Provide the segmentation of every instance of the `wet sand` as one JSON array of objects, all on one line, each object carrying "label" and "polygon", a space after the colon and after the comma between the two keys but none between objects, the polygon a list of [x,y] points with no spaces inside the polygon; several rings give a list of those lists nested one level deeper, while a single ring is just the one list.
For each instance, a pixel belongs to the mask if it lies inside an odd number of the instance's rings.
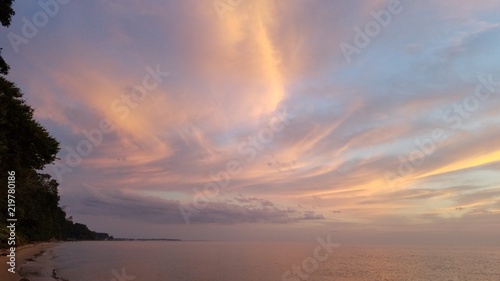
[{"label": "wet sand", "polygon": [[40,254],[56,244],[54,243],[39,243],[37,244],[31,244],[16,248],[16,266],[15,273],[8,272],[9,265],[6,263],[9,261],[9,257],[5,256],[0,256],[0,280],[5,281],[19,281],[23,277],[19,274],[19,270],[27,261],[35,256]]}]

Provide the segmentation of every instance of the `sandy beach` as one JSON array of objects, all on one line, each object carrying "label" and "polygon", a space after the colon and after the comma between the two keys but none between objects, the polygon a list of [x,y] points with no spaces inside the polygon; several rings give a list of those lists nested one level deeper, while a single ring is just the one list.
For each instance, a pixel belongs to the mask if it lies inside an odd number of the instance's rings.
[{"label": "sandy beach", "polygon": [[8,271],[9,266],[7,263],[9,259],[7,256],[0,256],[0,264],[1,262],[0,271],[0,280],[5,281],[18,281],[23,277],[19,273],[19,269],[25,264],[28,259],[32,258],[36,255],[41,253],[46,250],[55,245],[55,243],[39,243],[37,244],[32,244],[23,246],[16,249],[16,269],[14,274]]}]

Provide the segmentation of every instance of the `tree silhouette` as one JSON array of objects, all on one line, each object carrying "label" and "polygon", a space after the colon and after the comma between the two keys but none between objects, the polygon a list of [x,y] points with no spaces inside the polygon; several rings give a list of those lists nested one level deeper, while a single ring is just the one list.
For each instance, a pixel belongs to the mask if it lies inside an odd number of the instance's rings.
[{"label": "tree silhouette", "polygon": [[[17,245],[34,241],[39,241],[53,239],[82,239],[91,240],[108,238],[107,233],[98,233],[91,231],[83,224],[75,223],[67,219],[65,211],[59,206],[58,183],[47,174],[39,173],[46,165],[54,161],[59,150],[59,142],[50,135],[48,131],[35,120],[33,114],[34,110],[24,101],[22,92],[15,84],[0,76],[0,175],[2,184],[0,190],[0,248],[7,247],[7,238],[9,234],[5,224],[7,220],[8,210],[8,187],[7,180],[9,171],[15,171],[15,209]],[[0,4],[0,21],[4,26],[8,26],[14,13],[11,6],[13,1],[3,0]],[[7,75],[9,67],[0,55],[0,74]]]},{"label": "tree silhouette", "polygon": [[[12,7],[13,1],[14,0],[2,0],[4,1],[0,1],[0,21],[2,25],[6,27],[10,26],[11,20],[15,13]],[[0,56],[0,74],[7,75],[10,68],[1,55]],[[0,54],[2,49],[3,48],[0,48]]]}]

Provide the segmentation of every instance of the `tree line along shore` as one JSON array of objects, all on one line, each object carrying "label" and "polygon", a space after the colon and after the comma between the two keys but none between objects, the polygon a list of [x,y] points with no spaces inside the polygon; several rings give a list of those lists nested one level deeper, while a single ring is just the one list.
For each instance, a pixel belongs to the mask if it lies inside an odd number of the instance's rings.
[{"label": "tree line along shore", "polygon": [[[59,205],[58,182],[49,175],[41,172],[46,165],[53,163],[60,148],[57,140],[38,122],[33,118],[34,109],[27,104],[23,98],[23,92],[12,82],[7,80],[5,76],[9,73],[10,67],[0,54],[0,174],[1,180],[0,197],[0,249],[7,249],[36,242],[55,240],[59,241],[78,240],[107,240],[113,238],[106,233],[101,233],[90,230],[86,225],[72,221],[66,214],[63,208]],[[4,27],[8,27],[15,13],[12,7],[13,0],[5,0],[0,2],[0,22]]]}]

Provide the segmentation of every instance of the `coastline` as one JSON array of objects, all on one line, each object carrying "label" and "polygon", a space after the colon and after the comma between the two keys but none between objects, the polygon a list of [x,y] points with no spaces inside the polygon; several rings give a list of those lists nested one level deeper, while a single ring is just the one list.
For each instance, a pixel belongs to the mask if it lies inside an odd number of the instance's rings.
[{"label": "coastline", "polygon": [[31,244],[26,245],[16,248],[16,261],[15,274],[8,271],[9,266],[7,263],[9,259],[8,257],[4,255],[0,256],[0,264],[1,262],[0,271],[0,280],[5,281],[20,281],[23,277],[19,272],[20,268],[28,261],[36,256],[53,247],[57,243],[51,242],[41,242],[43,243]]}]

